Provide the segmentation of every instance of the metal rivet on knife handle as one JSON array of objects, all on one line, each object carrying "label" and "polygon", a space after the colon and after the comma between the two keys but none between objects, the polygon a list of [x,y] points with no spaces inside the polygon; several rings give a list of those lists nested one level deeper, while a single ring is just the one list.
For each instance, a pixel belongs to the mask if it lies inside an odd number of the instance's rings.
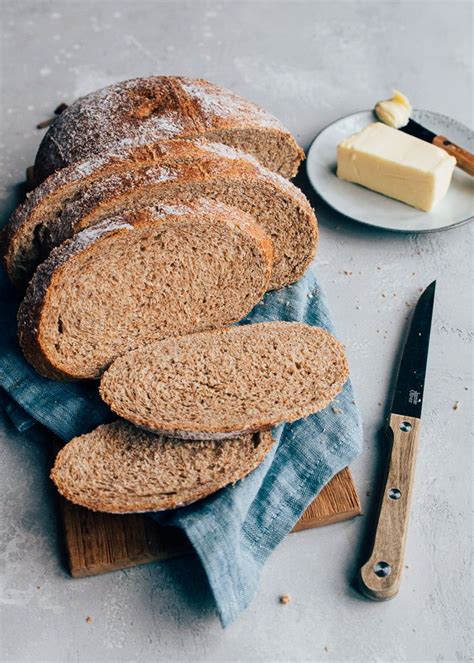
[{"label": "metal rivet on knife handle", "polygon": [[374,573],[379,577],[388,577],[391,573],[391,569],[392,571],[390,564],[384,561],[381,561],[374,564],[373,569]]}]

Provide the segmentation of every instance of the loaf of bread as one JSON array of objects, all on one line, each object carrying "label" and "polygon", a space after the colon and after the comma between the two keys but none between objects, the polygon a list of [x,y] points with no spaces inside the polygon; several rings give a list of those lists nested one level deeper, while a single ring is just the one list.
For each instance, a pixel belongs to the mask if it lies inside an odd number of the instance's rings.
[{"label": "loaf of bread", "polygon": [[60,493],[70,501],[96,511],[123,513],[165,510],[191,503],[243,478],[260,464],[274,443],[270,432],[246,435],[221,443],[209,440],[197,441],[185,441],[162,437],[143,431],[124,421],[119,421],[100,426],[92,432],[73,439],[58,453],[51,476]]},{"label": "loaf of bread", "polygon": [[261,463],[273,444],[270,427],[309,415],[327,406],[347,382],[348,370],[343,346],[325,330],[299,323],[279,322],[227,327],[242,319],[267,291],[296,282],[315,255],[318,237],[316,217],[304,195],[285,178],[295,175],[304,154],[291,134],[273,117],[255,104],[204,80],[178,77],[149,77],[116,84],[77,100],[56,119],[41,142],[34,169],[37,186],[13,215],[4,236],[6,269],[13,284],[28,288],[18,313],[19,342],[27,359],[44,377],[62,380],[101,378],[100,395],[122,419],[71,441],[59,452],[51,476],[63,497],[90,509],[118,513],[169,509],[194,502],[244,477]]},{"label": "loaf of bread", "polygon": [[57,246],[80,230],[99,222],[113,214],[139,210],[141,206],[164,202],[191,201],[201,196],[209,197],[249,212],[271,237],[274,245],[274,261],[270,288],[278,288],[295,281],[302,275],[315,253],[317,242],[317,224],[313,210],[300,190],[282,177],[261,166],[252,157],[223,145],[188,141],[170,141],[155,152],[140,148],[139,153],[129,152],[120,159],[86,162],[69,167],[52,176],[34,190],[27,201],[15,212],[9,225],[5,263],[10,278],[16,285],[25,285],[39,262],[47,256],[52,247]]},{"label": "loaf of bread", "polygon": [[36,272],[28,288],[18,314],[20,344],[27,359],[43,376],[63,380],[97,377],[120,354],[162,338],[228,325],[243,318],[259,301],[268,287],[271,270],[272,242],[247,213],[214,201],[202,200],[193,204],[166,206],[154,209],[141,208],[140,212],[110,219],[81,232],[55,250]]},{"label": "loaf of bread", "polygon": [[118,150],[124,145],[154,145],[163,139],[200,137],[234,146],[254,155],[262,164],[286,177],[294,177],[304,154],[289,131],[274,117],[258,106],[228,90],[204,80],[170,76],[161,76],[135,79],[117,83],[78,99],[57,118],[46,134],[39,148],[34,169],[36,179],[41,182],[51,173],[73,162]]},{"label": "loaf of bread", "polygon": [[348,378],[348,367],[343,346],[326,330],[295,322],[267,322],[199,333],[158,342],[119,357],[101,377],[100,395],[116,414],[150,431],[184,439],[222,439],[269,428],[283,422],[291,422],[325,408],[339,392]]}]

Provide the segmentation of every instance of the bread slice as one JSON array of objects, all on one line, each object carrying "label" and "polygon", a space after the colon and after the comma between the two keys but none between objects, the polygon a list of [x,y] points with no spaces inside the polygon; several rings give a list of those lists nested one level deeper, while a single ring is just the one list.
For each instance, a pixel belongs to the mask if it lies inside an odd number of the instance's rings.
[{"label": "bread slice", "polygon": [[123,158],[97,163],[85,162],[53,175],[34,191],[24,205],[15,212],[9,224],[5,264],[11,281],[20,286],[27,284],[37,264],[49,254],[50,250],[83,228],[90,226],[112,215],[154,203],[188,201],[203,196],[218,200],[249,212],[272,238],[274,245],[274,266],[270,288],[277,288],[295,281],[302,275],[315,253],[317,241],[317,225],[313,210],[300,190],[283,178],[264,168],[251,157],[224,145],[187,141],[170,141],[155,152],[143,148],[124,154]]},{"label": "bread slice", "polygon": [[55,250],[36,272],[28,288],[18,314],[20,344],[28,361],[44,376],[61,380],[97,378],[115,357],[129,350],[162,338],[227,325],[243,318],[262,297],[268,286],[271,270],[271,241],[246,213],[214,201],[203,200],[195,204],[162,207],[108,220],[81,232]]},{"label": "bread slice", "polygon": [[74,162],[120,149],[124,145],[155,145],[161,140],[180,137],[201,137],[233,146],[252,154],[265,166],[287,177],[294,177],[304,154],[289,131],[274,117],[257,105],[219,86],[200,79],[169,76],[134,79],[114,84],[78,99],[57,118],[46,134],[40,146],[35,163],[35,176],[40,182],[53,172]]},{"label": "bread slice", "polygon": [[348,377],[348,367],[343,346],[325,330],[297,322],[268,322],[194,334],[153,344],[118,358],[101,377],[100,395],[116,414],[145,429],[183,439],[222,439],[269,428],[282,422],[291,422],[326,407],[342,388]]},{"label": "bread slice", "polygon": [[77,205],[81,209],[81,197],[88,190],[97,191],[101,181],[105,178],[122,173],[129,173],[137,169],[152,165],[191,161],[202,158],[208,153],[204,151],[207,141],[167,140],[151,146],[123,147],[112,154],[102,154],[70,165],[51,175],[47,180],[27,194],[25,202],[16,208],[7,225],[2,229],[3,239],[1,243],[6,268],[11,281],[18,286],[26,285],[31,277],[35,267],[46,257],[53,246],[50,235],[50,229],[53,224],[61,223],[61,218],[66,208]]},{"label": "bread slice", "polygon": [[73,439],[59,452],[50,476],[61,494],[70,501],[93,510],[114,513],[126,513],[165,510],[182,506],[203,498],[225,486],[243,478],[261,463],[274,443],[270,432],[259,433],[237,437],[224,443],[209,440],[197,441],[184,441],[154,435],[141,430],[126,422],[120,420],[109,424],[101,425],[92,432]]}]

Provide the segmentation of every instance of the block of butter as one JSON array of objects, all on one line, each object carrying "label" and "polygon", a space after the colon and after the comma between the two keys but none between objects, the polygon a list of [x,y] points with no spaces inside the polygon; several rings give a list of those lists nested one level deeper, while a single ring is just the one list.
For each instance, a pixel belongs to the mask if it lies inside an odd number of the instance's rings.
[{"label": "block of butter", "polygon": [[455,159],[440,148],[377,121],[357,133],[341,141],[337,148],[337,177],[356,183],[425,211],[430,211],[447,193],[456,163]]}]

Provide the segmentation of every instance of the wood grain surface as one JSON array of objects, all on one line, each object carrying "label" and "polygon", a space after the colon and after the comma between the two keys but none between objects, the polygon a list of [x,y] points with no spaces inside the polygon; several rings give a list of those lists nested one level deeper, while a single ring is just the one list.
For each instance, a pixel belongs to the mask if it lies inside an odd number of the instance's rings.
[{"label": "wood grain surface", "polygon": [[457,166],[473,177],[474,175],[474,154],[450,141],[444,136],[438,135],[433,140],[433,144],[448,152],[450,155],[455,157],[457,162]]},{"label": "wood grain surface", "polygon": [[419,419],[396,414],[391,414],[389,424],[389,434],[392,439],[392,447],[387,477],[383,491],[372,551],[367,562],[363,565],[360,572],[361,590],[366,596],[375,600],[385,600],[393,597],[398,593],[401,581],[413,487],[420,423]]},{"label": "wood grain surface", "polygon": [[[84,577],[104,573],[154,561],[160,561],[192,553],[192,548],[182,531],[173,528],[160,526],[145,514],[116,515],[96,512],[77,506],[58,496],[62,516],[69,567],[72,577]],[[293,531],[297,531],[322,526],[355,517],[361,513],[360,501],[350,471],[346,468],[334,477],[307,509]]]}]

